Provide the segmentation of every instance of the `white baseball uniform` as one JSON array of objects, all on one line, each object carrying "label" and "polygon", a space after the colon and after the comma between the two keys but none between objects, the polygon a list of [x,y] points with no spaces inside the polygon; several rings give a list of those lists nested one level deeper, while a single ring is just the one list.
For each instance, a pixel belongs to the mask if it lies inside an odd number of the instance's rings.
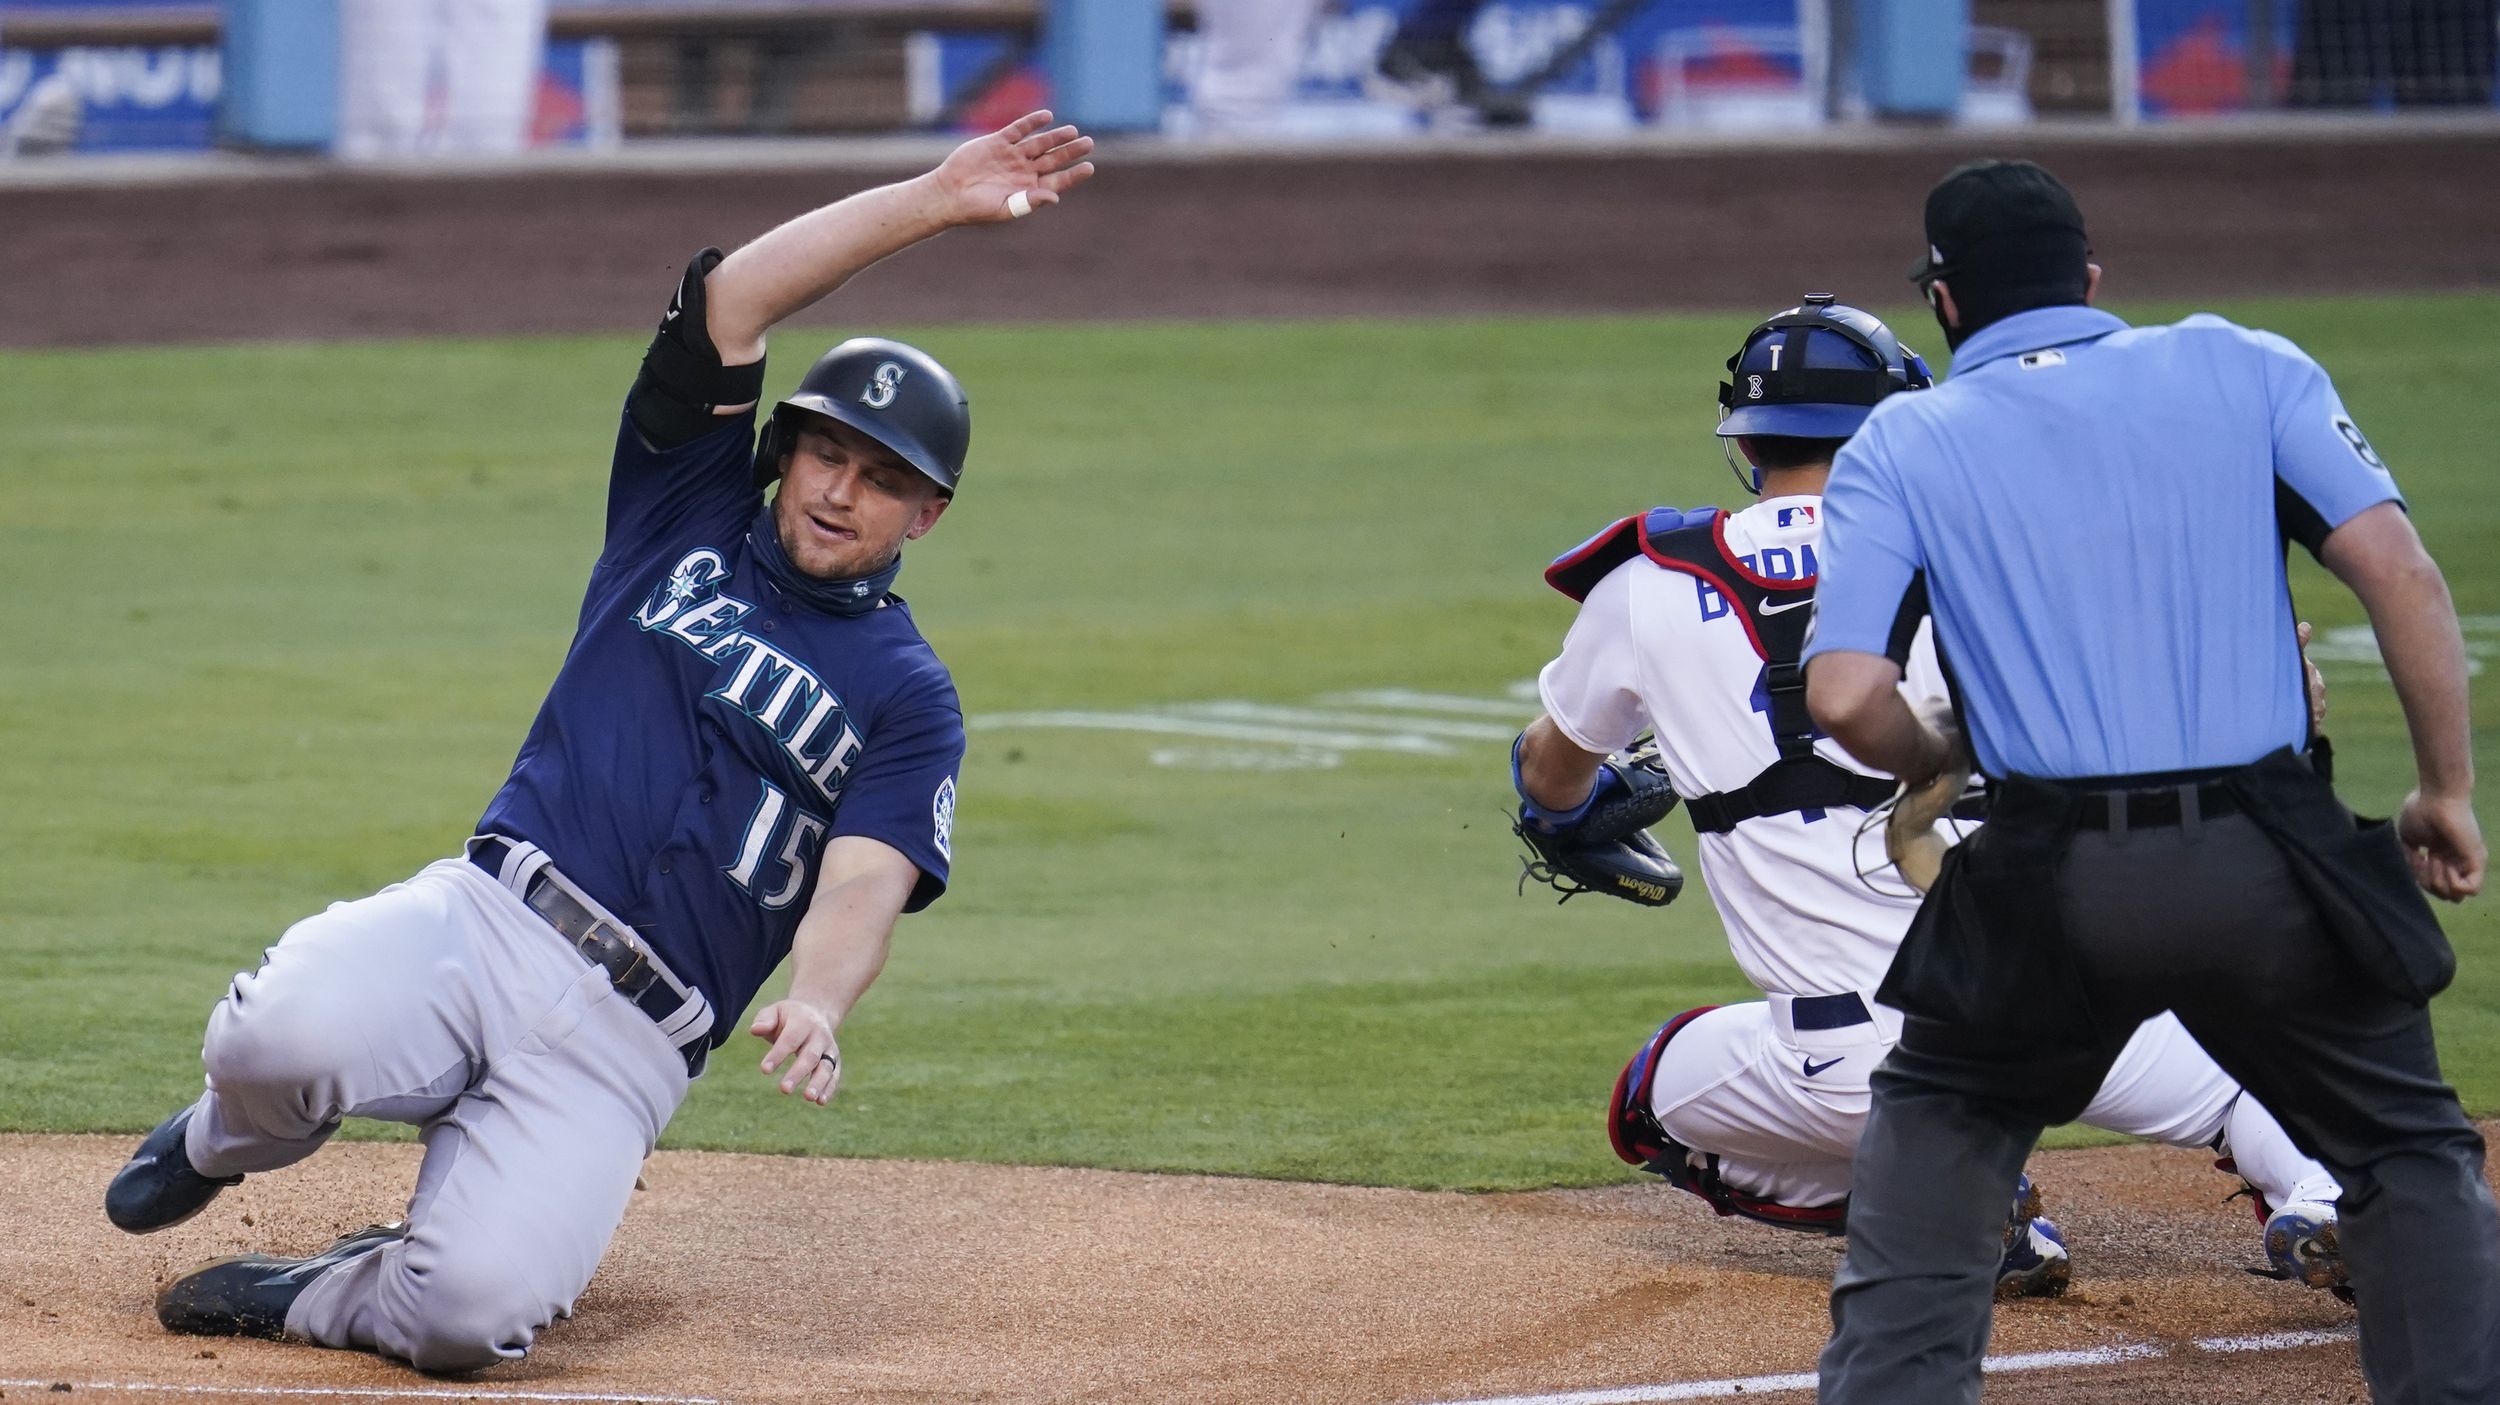
[{"label": "white baseball uniform", "polygon": [[427,155],[503,155],[528,147],[543,59],[548,0],[347,0],[340,12],[340,126],[336,151],[345,160],[371,160]]},{"label": "white baseball uniform", "polygon": [[[1699,866],[1739,966],[1768,999],[1716,1009],[1685,1024],[1660,1052],[1650,1106],[1667,1134],[1694,1150],[1718,1154],[1720,1180],[1744,1194],[1799,1208],[1830,1206],[1848,1195],[1851,1159],[1869,1111],[1868,1077],[1898,1035],[1901,1017],[1873,997],[1920,904],[1887,869],[1882,892],[1859,876],[1888,868],[1880,830],[1857,809],[1763,815],[1697,838]],[[1546,713],[1567,737],[1589,752],[1616,752],[1650,729],[1676,791],[1687,798],[1744,787],[1780,756],[1769,723],[1764,664],[1735,603],[1705,581],[1637,556],[1610,571],[1589,593],[1562,649],[1538,680]],[[2083,1122],[2183,1147],[2220,1147],[2270,1202],[2333,1201],[2339,1191],[2324,1169],[2295,1150],[2271,1115],[2218,1068],[2170,1014],[2146,1023],[2124,1048]],[[1725,518],[1724,542],[1743,570],[1773,582],[1812,580],[1820,525],[1817,497],[1772,497]],[[1901,686],[1914,703],[1945,697],[1945,684],[1927,626],[1919,627]],[[1855,994],[1872,1017],[1827,1028],[1828,998]],[[1865,771],[1828,737],[1814,743],[1817,754],[1859,773]]]}]

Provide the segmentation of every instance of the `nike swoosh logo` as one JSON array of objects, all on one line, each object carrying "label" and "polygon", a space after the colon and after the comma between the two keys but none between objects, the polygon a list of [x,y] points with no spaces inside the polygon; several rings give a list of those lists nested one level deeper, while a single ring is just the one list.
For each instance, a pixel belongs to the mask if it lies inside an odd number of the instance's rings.
[{"label": "nike swoosh logo", "polygon": [[1758,612],[1766,617],[1809,605],[1813,603],[1812,596],[1780,605],[1775,605],[1765,599],[1758,607]]},{"label": "nike swoosh logo", "polygon": [[1806,1059],[1803,1066],[1804,1075],[1811,1078],[1845,1060],[1845,1055],[1818,1064],[1810,1058]]}]

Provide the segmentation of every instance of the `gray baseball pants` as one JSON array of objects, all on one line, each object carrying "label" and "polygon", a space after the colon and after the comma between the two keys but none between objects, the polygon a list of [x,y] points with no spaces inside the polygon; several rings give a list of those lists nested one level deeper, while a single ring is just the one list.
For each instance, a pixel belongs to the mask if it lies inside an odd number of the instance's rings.
[{"label": "gray baseball pants", "polygon": [[[2379,1405],[2487,1405],[2500,1399],[2500,1213],[2483,1178],[2484,1142],[2439,1074],[2428,1013],[2369,982],[2318,919],[2279,850],[2245,815],[2178,830],[2074,834],[2059,875],[2058,902],[2089,1001],[2121,1042],[2136,1020],[2168,1006],[2223,1068],[2275,1112],[2289,1135],[2340,1180],[2340,1239],[2358,1299],[2362,1369]],[[2043,1126],[2081,1106],[2117,1048],[2061,1048],[2026,1030],[2019,1008],[1986,1030],[1913,1019],[1873,1082],[1873,1110],[1856,1159],[1848,1247],[1831,1298],[1835,1332],[1820,1361],[1824,1405],[1947,1405],[1978,1400],[2006,1197]]]},{"label": "gray baseball pants", "polygon": [[192,1165],[209,1176],[272,1171],[312,1155],[349,1115],[421,1126],[424,1157],[407,1213],[408,1237],[321,1275],[291,1306],[288,1332],[323,1345],[374,1350],[429,1371],[471,1371],[522,1355],[542,1327],[570,1311],[622,1220],[640,1165],[690,1086],[685,1062],[653,1023],[513,894],[463,859],[447,859],[367,899],[339,904],[292,927],[212,1012],[203,1052],[208,1085],[187,1132]]}]

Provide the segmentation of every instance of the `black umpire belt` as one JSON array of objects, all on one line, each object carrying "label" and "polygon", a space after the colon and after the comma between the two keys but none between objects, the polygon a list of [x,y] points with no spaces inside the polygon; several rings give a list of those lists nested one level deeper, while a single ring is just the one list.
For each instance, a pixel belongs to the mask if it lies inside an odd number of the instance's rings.
[{"label": "black umpire belt", "polygon": [[2070,809],[2076,829],[2124,833],[2130,830],[2174,828],[2241,813],[2240,801],[2226,783],[2160,776],[2139,776],[2053,781],[2027,777],[2010,778],[1996,788],[1992,818],[2005,819]]},{"label": "black umpire belt", "polygon": [[714,1012],[701,992],[685,986],[662,966],[632,930],[602,913],[555,869],[547,855],[536,846],[497,835],[479,835],[467,842],[467,860],[514,894],[588,962],[606,972],[614,988],[653,1021],[684,1058],[689,1078],[700,1076],[707,1059]]},{"label": "black umpire belt", "polygon": [[2225,785],[2213,784],[2089,793],[2081,797],[2077,815],[2078,827],[2091,830],[2123,830],[2174,827],[2199,819],[2217,818],[2239,812],[2239,801]]}]

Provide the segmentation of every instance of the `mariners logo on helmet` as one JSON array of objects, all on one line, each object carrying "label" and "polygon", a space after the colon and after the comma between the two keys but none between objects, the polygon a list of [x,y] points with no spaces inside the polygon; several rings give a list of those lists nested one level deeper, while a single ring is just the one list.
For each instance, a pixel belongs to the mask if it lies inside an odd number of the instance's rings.
[{"label": "mariners logo on helmet", "polygon": [[892,405],[899,391],[901,382],[906,373],[905,367],[893,361],[884,361],[876,367],[870,382],[859,397],[860,402],[876,409],[883,409]]},{"label": "mariners logo on helmet", "polygon": [[961,476],[970,433],[970,416],[962,387],[941,364],[917,348],[883,338],[853,338],[829,350],[806,371],[793,393],[778,403],[758,439],[755,477],[759,488],[778,477],[800,427],[799,413],[816,414],[849,426],[886,447],[942,489],[953,493]]}]

